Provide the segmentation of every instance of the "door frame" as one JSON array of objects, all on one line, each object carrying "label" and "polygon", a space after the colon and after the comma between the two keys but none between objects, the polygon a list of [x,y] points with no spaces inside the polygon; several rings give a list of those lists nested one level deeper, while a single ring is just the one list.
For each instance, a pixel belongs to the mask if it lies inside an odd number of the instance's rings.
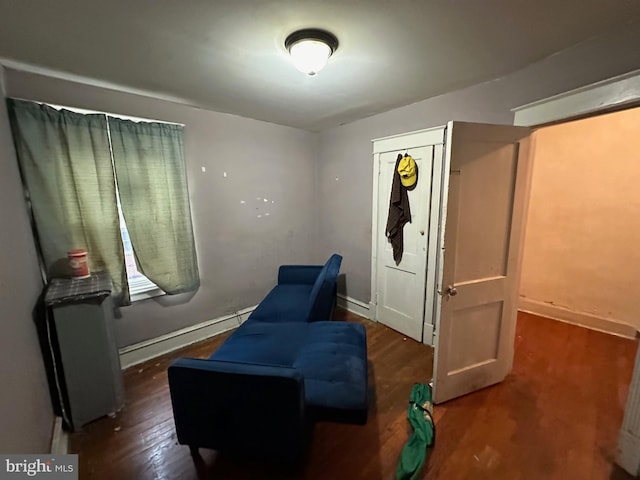
[{"label": "door frame", "polygon": [[[432,184],[431,205],[429,211],[429,236],[427,246],[427,264],[425,290],[425,314],[422,320],[423,324],[423,343],[433,347],[434,311],[434,298],[436,287],[437,263],[438,259],[437,248],[440,232],[443,178],[444,148],[446,136],[446,126],[440,126],[427,129],[373,139],[373,175],[372,208],[371,297],[369,304],[370,320],[378,321],[377,299],[378,285],[377,278],[378,270],[377,265],[379,216],[378,201],[380,166],[380,154],[429,146],[434,146],[434,159],[440,157],[442,161],[434,163],[432,175]],[[427,312],[430,312],[430,324],[426,323]]]},{"label": "door frame", "polygon": [[517,107],[511,110],[514,114],[513,126],[525,126],[535,128],[556,123],[560,123],[587,117],[640,106],[640,69],[608,79]]}]

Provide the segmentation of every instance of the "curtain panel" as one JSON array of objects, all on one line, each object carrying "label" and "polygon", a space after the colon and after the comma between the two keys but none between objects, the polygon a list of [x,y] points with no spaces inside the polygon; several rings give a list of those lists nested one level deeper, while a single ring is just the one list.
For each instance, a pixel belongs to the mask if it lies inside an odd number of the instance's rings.
[{"label": "curtain panel", "polygon": [[162,123],[146,123],[108,117],[114,164],[122,212],[128,229],[139,270],[154,283],[168,294],[176,294],[196,290],[200,285],[185,166],[182,126]]},{"label": "curtain panel", "polygon": [[8,105],[15,146],[22,176],[30,198],[37,236],[48,278],[68,275],[67,250],[86,247],[89,255],[90,268],[95,271],[103,270],[109,273],[113,283],[115,300],[120,303],[128,302],[128,288],[117,206],[115,181],[110,152],[106,116],[99,114],[85,115],[32,102],[9,99]]}]

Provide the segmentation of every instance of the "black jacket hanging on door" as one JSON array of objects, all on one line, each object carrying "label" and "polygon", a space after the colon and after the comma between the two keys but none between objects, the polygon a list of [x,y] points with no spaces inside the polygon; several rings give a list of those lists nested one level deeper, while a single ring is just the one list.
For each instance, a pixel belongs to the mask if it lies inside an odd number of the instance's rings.
[{"label": "black jacket hanging on door", "polygon": [[401,261],[403,253],[403,229],[405,224],[411,222],[411,215],[407,189],[403,187],[398,169],[399,163],[403,156],[399,154],[394,168],[392,185],[390,199],[388,217],[385,234],[392,244],[394,262],[398,265]]}]

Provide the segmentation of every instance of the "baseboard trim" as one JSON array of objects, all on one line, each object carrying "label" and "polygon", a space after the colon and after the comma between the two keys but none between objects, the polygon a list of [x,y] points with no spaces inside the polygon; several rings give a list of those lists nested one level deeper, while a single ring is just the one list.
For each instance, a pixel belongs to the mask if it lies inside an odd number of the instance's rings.
[{"label": "baseboard trim", "polygon": [[525,312],[584,327],[590,329],[626,338],[636,338],[637,330],[635,327],[606,318],[591,314],[573,311],[550,303],[533,300],[523,297],[519,297],[519,310]]},{"label": "baseboard trim", "polygon": [[119,349],[121,368],[123,370],[159,356],[236,328],[247,319],[257,306],[257,305],[195,325],[178,330],[155,338]]},{"label": "baseboard trim", "polygon": [[616,463],[635,478],[640,472],[640,439],[629,432],[621,431],[619,435],[618,452]]},{"label": "baseboard trim", "polygon": [[368,304],[359,300],[341,294],[337,294],[337,305],[342,308],[346,309],[348,311],[356,314],[368,319],[370,319],[370,309]]},{"label": "baseboard trim", "polygon": [[434,327],[433,325],[428,323],[424,323],[423,326],[423,344],[433,347],[434,347]]},{"label": "baseboard trim", "polygon": [[68,447],[69,435],[63,428],[63,419],[59,416],[55,416],[52,437],[51,441],[50,452],[52,454],[68,454]]}]

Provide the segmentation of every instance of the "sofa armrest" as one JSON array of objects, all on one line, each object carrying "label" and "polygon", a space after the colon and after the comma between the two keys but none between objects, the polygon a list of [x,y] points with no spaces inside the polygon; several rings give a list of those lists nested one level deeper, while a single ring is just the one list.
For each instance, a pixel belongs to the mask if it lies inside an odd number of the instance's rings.
[{"label": "sofa armrest", "polygon": [[324,266],[322,265],[283,265],[279,267],[278,284],[304,284],[313,285]]},{"label": "sofa armrest", "polygon": [[304,382],[300,372],[294,368],[277,366],[237,363],[203,359],[181,358],[172,363],[168,370],[169,386],[178,441],[191,447],[203,447],[224,451],[241,452],[245,455],[295,457],[302,453],[308,432],[304,398]]}]

